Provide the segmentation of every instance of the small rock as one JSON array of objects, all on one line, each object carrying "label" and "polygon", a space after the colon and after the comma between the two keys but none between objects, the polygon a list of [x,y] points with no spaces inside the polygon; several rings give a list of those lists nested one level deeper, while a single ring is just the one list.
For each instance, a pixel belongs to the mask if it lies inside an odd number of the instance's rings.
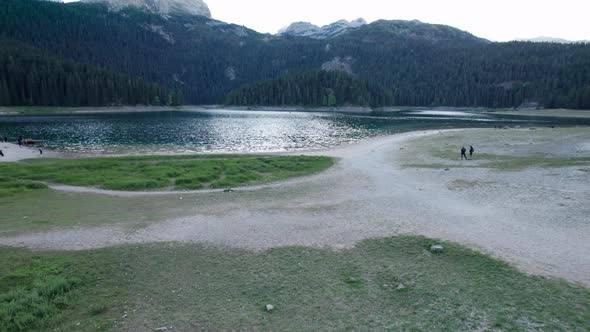
[{"label": "small rock", "polygon": [[183,200],[183,197],[178,198],[181,200]]},{"label": "small rock", "polygon": [[155,331],[167,331],[168,329],[168,327],[159,327],[161,328],[156,328]]},{"label": "small rock", "polygon": [[234,190],[230,188],[228,188],[224,190],[225,193],[229,193],[234,192]]},{"label": "small rock", "polygon": [[444,247],[441,245],[432,245],[430,249],[431,252],[435,252],[435,253],[439,252],[443,252],[444,251]]},{"label": "small rock", "polygon": [[274,309],[274,305],[270,304],[267,304],[265,307],[266,311],[269,312],[273,311]]},{"label": "small rock", "polygon": [[448,168],[446,168],[445,171],[450,171],[450,169]]},{"label": "small rock", "polygon": [[406,288],[406,286],[402,284],[399,284],[396,289],[398,290],[402,290]]}]

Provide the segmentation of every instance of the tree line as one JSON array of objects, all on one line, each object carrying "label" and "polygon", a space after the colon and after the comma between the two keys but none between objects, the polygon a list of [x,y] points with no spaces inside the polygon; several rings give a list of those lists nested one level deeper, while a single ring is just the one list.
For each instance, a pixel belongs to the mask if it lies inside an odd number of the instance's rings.
[{"label": "tree line", "polygon": [[284,76],[278,79],[259,82],[244,86],[230,93],[226,100],[226,104],[233,105],[283,106],[288,105],[311,106],[363,106],[378,107],[391,105],[393,100],[391,95],[383,88],[366,80],[358,79],[344,72],[328,71],[312,71],[298,74]]},{"label": "tree line", "polygon": [[249,105],[272,106],[292,105],[309,106],[345,106],[349,105],[377,107],[391,105],[393,100],[390,94],[382,87],[363,79],[358,78],[343,72],[321,70],[283,76],[277,79],[253,83],[242,87],[230,93],[226,100],[226,104],[233,105]]},{"label": "tree line", "polygon": [[92,66],[79,64],[68,61],[63,61],[40,55],[23,53],[25,48],[18,48],[18,52],[10,51],[9,42],[5,42],[3,47],[0,51],[0,105],[11,106],[39,105],[46,106],[98,106],[121,105],[177,105],[182,104],[182,96],[161,85],[147,82],[141,79],[96,68]]},{"label": "tree line", "polygon": [[[201,104],[222,104],[232,90],[256,82],[277,79],[281,76],[317,70],[325,63],[337,59],[345,59],[354,76],[383,86],[391,96],[393,104],[412,106],[462,106],[517,107],[524,103],[548,107],[590,108],[590,44],[569,45],[525,42],[490,43],[450,27],[430,25],[418,22],[379,21],[330,39],[318,40],[301,37],[279,37],[259,33],[240,26],[228,24],[203,17],[178,15],[166,17],[131,9],[113,13],[104,5],[75,3],[67,4],[28,0],[1,0],[0,5],[0,38],[34,50],[39,54],[65,62],[69,61],[155,83],[172,91],[182,92],[184,103]],[[99,102],[110,102],[110,98],[91,97]],[[13,49],[13,57],[21,53],[20,49]]]}]

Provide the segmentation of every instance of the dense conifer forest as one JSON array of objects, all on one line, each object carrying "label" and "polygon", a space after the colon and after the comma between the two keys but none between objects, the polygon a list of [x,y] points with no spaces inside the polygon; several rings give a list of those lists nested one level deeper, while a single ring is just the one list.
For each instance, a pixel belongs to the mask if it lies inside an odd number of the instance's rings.
[{"label": "dense conifer forest", "polygon": [[312,106],[362,106],[379,107],[392,105],[393,100],[391,95],[383,88],[377,85],[342,72],[330,71],[314,71],[305,73],[285,76],[278,79],[260,82],[245,86],[229,94],[225,104],[234,105],[282,106],[289,105]]},{"label": "dense conifer forest", "polygon": [[[384,87],[395,105],[420,106],[461,106],[516,107],[526,104],[548,107],[590,108],[590,44],[571,45],[523,42],[493,43],[451,27],[421,23],[416,21],[379,21],[328,39],[318,40],[302,37],[283,37],[258,33],[249,29],[198,16],[175,15],[167,17],[131,9],[115,12],[100,4],[62,4],[29,0],[1,0],[0,5],[0,37],[4,43],[13,42],[14,48],[3,48],[3,59],[16,59],[24,53],[19,48],[31,50],[38,56],[36,68],[43,68],[39,61],[53,64],[60,63],[58,71],[71,72],[71,66],[87,74],[77,74],[77,81],[91,81],[78,84],[80,97],[71,103],[133,103],[157,98],[163,103],[173,91],[179,91],[187,104],[222,104],[230,92],[244,85],[325,68],[349,72],[358,78]],[[32,74],[26,84],[21,74],[9,72],[10,61],[2,60],[0,72],[4,73],[4,85],[17,87],[22,91],[31,79],[44,90],[59,83],[47,81],[49,74]],[[102,80],[90,78],[97,75],[111,75],[110,85],[114,90],[105,98],[85,92]],[[46,96],[38,100],[24,100],[28,103],[68,103],[48,95],[60,92],[43,92]],[[12,99],[1,103],[18,103]],[[308,102],[300,99],[298,105]],[[134,90],[129,93],[118,89]]]},{"label": "dense conifer forest", "polygon": [[55,106],[94,106],[117,105],[178,105],[182,103],[181,95],[171,91],[163,86],[135,78],[86,65],[77,64],[70,61],[62,61],[41,55],[37,55],[23,47],[16,47],[6,40],[0,50],[0,105],[7,106],[23,106],[32,105]]}]

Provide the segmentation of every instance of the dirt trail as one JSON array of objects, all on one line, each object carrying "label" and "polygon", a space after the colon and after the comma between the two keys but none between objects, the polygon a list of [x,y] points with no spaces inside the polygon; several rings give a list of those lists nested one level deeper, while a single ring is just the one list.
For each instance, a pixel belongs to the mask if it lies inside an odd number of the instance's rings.
[{"label": "dirt trail", "polygon": [[[340,160],[332,169],[317,175],[231,193],[217,193],[213,202],[201,203],[199,193],[167,193],[195,201],[198,212],[191,216],[164,221],[137,229],[124,224],[91,228],[65,229],[0,238],[0,245],[47,249],[75,250],[150,242],[195,242],[246,248],[257,250],[280,246],[296,245],[341,248],[349,247],[363,239],[403,234],[416,234],[460,242],[510,262],[530,273],[561,277],[590,286],[590,223],[587,218],[590,199],[585,191],[589,185],[569,173],[549,179],[540,185],[539,178],[544,178],[546,170],[527,170],[508,175],[483,169],[454,169],[447,171],[439,169],[402,169],[399,162],[403,149],[412,139],[428,135],[438,135],[440,131],[410,133],[368,140],[363,143],[309,153],[336,157]],[[464,178],[473,182],[491,183],[466,190],[454,190],[449,184]],[[569,208],[542,200],[562,201],[556,189],[570,193]],[[61,186],[55,189],[122,195],[139,195],[135,193],[117,193]],[[150,200],[159,194],[149,193]]]}]

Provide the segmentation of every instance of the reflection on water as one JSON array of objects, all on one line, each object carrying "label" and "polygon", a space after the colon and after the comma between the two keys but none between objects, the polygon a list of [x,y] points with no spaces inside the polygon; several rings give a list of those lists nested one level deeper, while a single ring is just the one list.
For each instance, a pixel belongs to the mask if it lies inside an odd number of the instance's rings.
[{"label": "reflection on water", "polygon": [[154,152],[186,153],[193,152],[273,152],[320,148],[354,142],[360,139],[381,134],[420,129],[474,127],[488,127],[496,125],[524,126],[533,125],[559,125],[590,124],[588,120],[525,118],[456,112],[420,111],[385,113],[361,114],[249,111],[214,110],[210,111],[182,111],[139,113],[111,113],[76,115],[22,116],[0,116],[0,136],[6,135],[12,138],[21,135],[44,141],[46,147],[68,152],[105,153],[135,152],[139,153]]}]

